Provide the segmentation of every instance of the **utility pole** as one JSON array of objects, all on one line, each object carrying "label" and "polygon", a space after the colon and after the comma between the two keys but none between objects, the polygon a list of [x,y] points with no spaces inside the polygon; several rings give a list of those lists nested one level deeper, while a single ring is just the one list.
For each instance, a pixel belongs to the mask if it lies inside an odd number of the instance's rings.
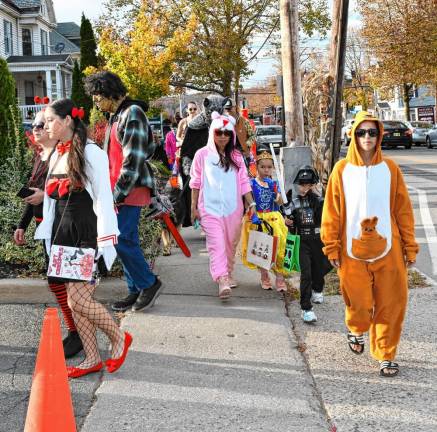
[{"label": "utility pole", "polygon": [[301,89],[301,78],[299,64],[298,20],[298,11],[297,0],[280,0],[280,18],[281,40],[282,71],[284,92],[284,113],[286,129],[286,144],[291,147],[304,145],[304,130],[303,109]]},{"label": "utility pole", "polygon": [[341,140],[342,115],[341,104],[343,92],[346,48],[349,0],[334,0],[333,5],[333,18],[332,35],[330,51],[330,73],[334,78],[333,92],[330,105],[329,114],[331,118],[329,133],[330,163],[330,173],[339,157]]}]

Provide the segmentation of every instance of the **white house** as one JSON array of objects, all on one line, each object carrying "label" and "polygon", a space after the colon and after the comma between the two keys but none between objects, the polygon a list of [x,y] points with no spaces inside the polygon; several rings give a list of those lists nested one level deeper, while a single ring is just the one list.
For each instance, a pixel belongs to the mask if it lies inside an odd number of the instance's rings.
[{"label": "white house", "polygon": [[[436,111],[436,90],[430,85],[422,85],[418,87],[414,86],[410,93],[410,116],[412,121],[426,121],[431,123],[435,123],[437,118]],[[403,97],[402,96],[402,88],[397,86],[394,90],[394,96],[391,100],[383,101],[378,101],[376,109],[380,118],[386,120],[391,119],[402,120],[406,120]]]},{"label": "white house", "polygon": [[23,118],[31,117],[31,112],[38,111],[42,107],[34,105],[34,96],[42,97],[47,96],[52,100],[70,96],[71,92],[73,65],[73,59],[79,57],[80,48],[57,30],[58,25],[56,21],[52,0],[0,0],[0,57],[6,59],[10,70],[16,80],[17,96]]}]

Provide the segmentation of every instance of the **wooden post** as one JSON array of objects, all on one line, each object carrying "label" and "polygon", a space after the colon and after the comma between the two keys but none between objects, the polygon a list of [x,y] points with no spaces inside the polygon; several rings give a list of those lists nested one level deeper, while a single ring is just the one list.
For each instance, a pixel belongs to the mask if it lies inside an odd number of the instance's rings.
[{"label": "wooden post", "polygon": [[298,22],[298,11],[297,0],[280,0],[280,16],[281,38],[282,70],[284,93],[284,104],[285,110],[284,114],[286,129],[286,142],[288,146],[299,146],[304,145],[304,129],[303,110],[301,88],[301,78],[299,64]]},{"label": "wooden post", "polygon": [[333,13],[338,15],[333,15],[333,27],[336,31],[332,36],[332,40],[330,54],[336,53],[335,57],[331,57],[331,61],[330,70],[335,70],[332,104],[332,119],[330,127],[329,139],[330,145],[330,173],[339,157],[340,152],[341,140],[342,114],[341,105],[343,90],[345,64],[345,60],[347,33],[348,13],[349,0],[335,0],[333,6]]}]

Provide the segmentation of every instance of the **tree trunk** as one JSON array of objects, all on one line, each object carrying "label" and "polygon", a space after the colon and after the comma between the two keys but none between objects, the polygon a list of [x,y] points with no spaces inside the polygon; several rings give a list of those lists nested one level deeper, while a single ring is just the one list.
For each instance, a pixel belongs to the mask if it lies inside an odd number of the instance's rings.
[{"label": "tree trunk", "polygon": [[287,146],[298,146],[305,145],[305,141],[303,111],[301,85],[301,79],[299,62],[298,22],[297,0],[280,0],[280,16],[282,65],[282,71],[284,90],[285,123],[286,125],[286,142]]},{"label": "tree trunk", "polygon": [[230,71],[226,71],[224,72],[223,81],[223,88],[222,86],[223,95],[228,97],[232,97],[232,72]]},{"label": "tree trunk", "polygon": [[409,91],[413,88],[413,84],[408,84],[404,83],[403,86],[403,97],[405,116],[407,121],[411,121],[410,112],[410,98]]},{"label": "tree trunk", "polygon": [[237,71],[235,72],[234,83],[234,89],[235,99],[235,103],[238,108],[239,105],[239,93],[240,87],[240,75],[239,71]]}]

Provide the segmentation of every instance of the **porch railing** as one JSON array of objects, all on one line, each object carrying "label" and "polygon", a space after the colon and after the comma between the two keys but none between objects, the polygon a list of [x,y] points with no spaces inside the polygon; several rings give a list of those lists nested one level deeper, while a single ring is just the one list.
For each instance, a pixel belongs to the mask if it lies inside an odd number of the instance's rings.
[{"label": "porch railing", "polygon": [[46,105],[20,105],[19,107],[21,115],[23,122],[31,122],[34,118],[37,112],[41,111]]}]

